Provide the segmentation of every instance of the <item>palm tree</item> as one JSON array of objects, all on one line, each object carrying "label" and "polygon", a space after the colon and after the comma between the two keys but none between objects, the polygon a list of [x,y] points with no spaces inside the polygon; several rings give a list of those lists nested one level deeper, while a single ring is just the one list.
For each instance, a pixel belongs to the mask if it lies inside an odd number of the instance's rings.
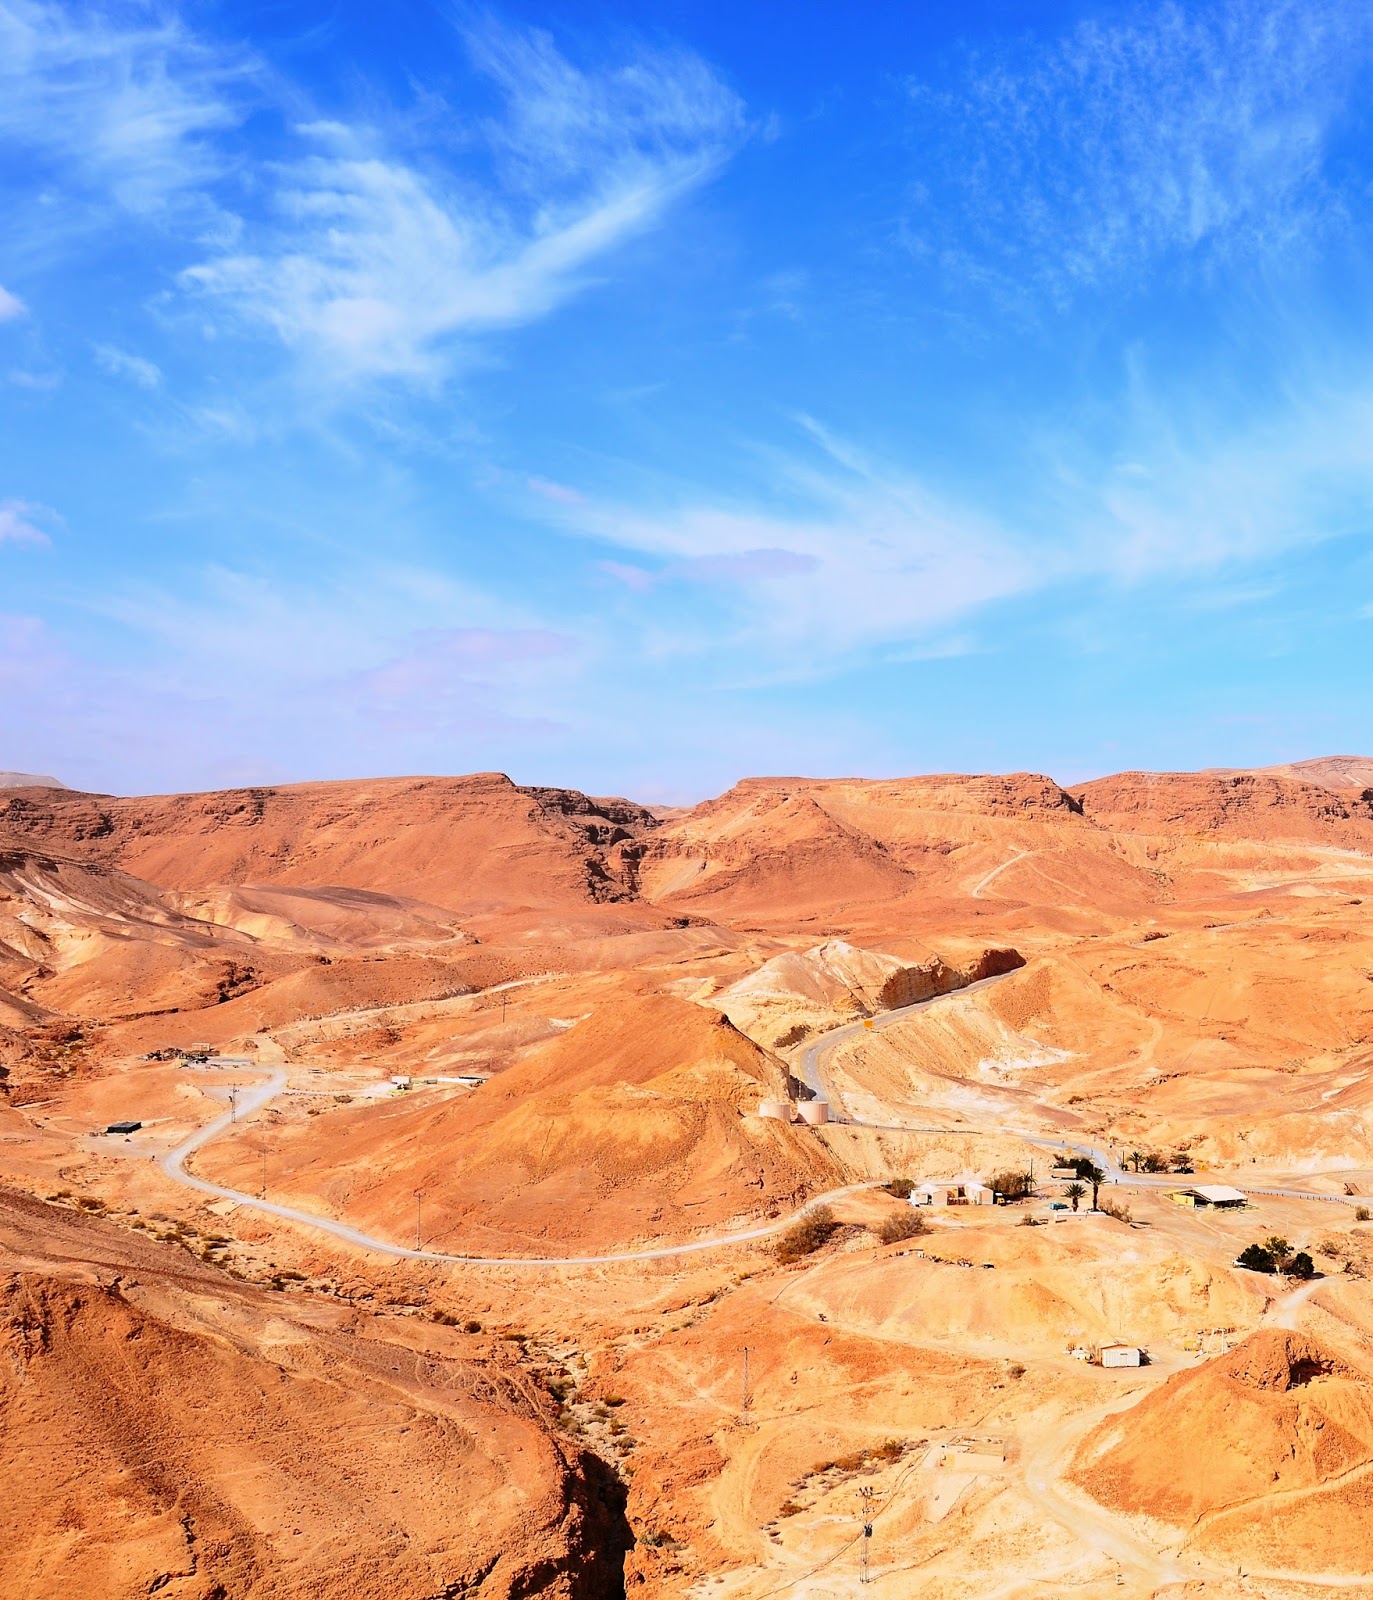
[{"label": "palm tree", "polygon": [[1106,1174],[1101,1168],[1090,1162],[1079,1163],[1078,1170],[1079,1178],[1091,1185],[1092,1193],[1092,1208],[1094,1212],[1098,1207],[1099,1188],[1106,1180]]},{"label": "palm tree", "polygon": [[1064,1192],[1067,1198],[1071,1201],[1072,1209],[1076,1214],[1078,1210],[1080,1201],[1087,1192],[1085,1186],[1079,1182],[1073,1182],[1068,1185]]}]

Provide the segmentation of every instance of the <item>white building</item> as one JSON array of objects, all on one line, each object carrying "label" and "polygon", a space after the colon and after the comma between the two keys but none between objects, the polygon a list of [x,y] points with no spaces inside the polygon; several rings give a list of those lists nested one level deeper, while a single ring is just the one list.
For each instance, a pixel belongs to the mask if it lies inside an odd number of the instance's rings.
[{"label": "white building", "polygon": [[1244,1192],[1230,1186],[1218,1185],[1197,1185],[1172,1191],[1170,1197],[1175,1204],[1186,1207],[1202,1207],[1209,1206],[1238,1209],[1247,1205],[1247,1197]]},{"label": "white building", "polygon": [[916,1186],[910,1197],[910,1204],[917,1206],[993,1205],[995,1197],[992,1190],[985,1186],[976,1174],[964,1173],[948,1179],[933,1178],[924,1180]]},{"label": "white building", "polygon": [[1097,1353],[1098,1363],[1105,1368],[1139,1367],[1142,1363],[1142,1350],[1138,1347],[1131,1346],[1121,1343],[1113,1343],[1100,1346]]}]

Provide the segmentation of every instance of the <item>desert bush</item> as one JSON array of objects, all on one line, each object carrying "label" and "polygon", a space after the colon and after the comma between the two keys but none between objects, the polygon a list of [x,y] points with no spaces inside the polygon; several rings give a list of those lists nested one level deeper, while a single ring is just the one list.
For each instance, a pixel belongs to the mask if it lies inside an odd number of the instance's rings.
[{"label": "desert bush", "polygon": [[885,1192],[899,1199],[908,1199],[915,1189],[915,1181],[907,1177],[894,1177],[883,1185]]},{"label": "desert bush", "polygon": [[790,1226],[778,1239],[774,1252],[777,1260],[783,1264],[790,1264],[816,1251],[829,1241],[839,1226],[828,1207],[819,1205]]},{"label": "desert bush", "polygon": [[1367,1206],[1360,1206],[1355,1208],[1355,1220],[1359,1222],[1366,1222],[1373,1218],[1373,1214]]},{"label": "desert bush", "polygon": [[1272,1274],[1276,1269],[1276,1264],[1271,1251],[1258,1244],[1251,1244],[1242,1251],[1237,1259],[1240,1265],[1250,1270]]},{"label": "desert bush", "polygon": [[468,1320],[462,1324],[462,1331],[467,1334],[478,1334],[482,1332],[482,1326],[480,1322],[475,1320]]},{"label": "desert bush", "polygon": [[887,1245],[926,1234],[929,1230],[929,1226],[925,1218],[912,1208],[904,1213],[896,1213],[883,1219],[875,1229],[876,1235],[882,1244]]},{"label": "desert bush", "polygon": [[1017,1381],[1024,1376],[1027,1369],[1021,1362],[1012,1362],[1007,1369],[1008,1376]]},{"label": "desert bush", "polygon": [[1006,1170],[994,1174],[988,1179],[987,1186],[1005,1201],[1017,1201],[1028,1197],[1035,1192],[1035,1181],[1030,1173]]},{"label": "desert bush", "polygon": [[1307,1251],[1299,1251],[1292,1259],[1288,1269],[1292,1276],[1303,1279],[1310,1279],[1315,1276],[1315,1268],[1313,1259]]},{"label": "desert bush", "polygon": [[1132,1222],[1132,1214],[1128,1205],[1109,1197],[1100,1201],[1098,1207],[1099,1211],[1117,1220],[1127,1223]]}]

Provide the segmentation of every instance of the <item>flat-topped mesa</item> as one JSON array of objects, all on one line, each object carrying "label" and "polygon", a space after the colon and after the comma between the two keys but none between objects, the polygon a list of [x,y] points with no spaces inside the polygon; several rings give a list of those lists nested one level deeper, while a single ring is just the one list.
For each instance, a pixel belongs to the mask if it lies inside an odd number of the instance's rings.
[{"label": "flat-topped mesa", "polygon": [[1078,791],[1086,818],[1114,831],[1162,835],[1213,835],[1232,838],[1348,845],[1360,849],[1373,848],[1373,790],[1334,789],[1298,778],[1263,772],[1165,773],[1125,772],[1086,783]]},{"label": "flat-topped mesa", "polygon": [[764,777],[744,779],[713,801],[705,802],[692,813],[699,816],[712,808],[725,806],[763,790],[812,795],[823,805],[828,797],[846,794],[864,798],[873,803],[896,802],[918,809],[961,811],[994,816],[1019,816],[1032,812],[1081,814],[1081,802],[1049,777],[1028,771],[1005,774],[933,774],[886,779],[842,778]]},{"label": "flat-topped mesa", "polygon": [[634,898],[641,840],[659,825],[651,811],[623,799],[593,799],[576,791],[518,786],[502,773],[482,773],[452,778],[396,778],[243,788],[205,793],[133,798],[25,791],[0,802],[0,832],[82,852],[176,890],[196,890],[219,884],[333,885],[398,893],[462,909],[511,904],[582,904]]}]

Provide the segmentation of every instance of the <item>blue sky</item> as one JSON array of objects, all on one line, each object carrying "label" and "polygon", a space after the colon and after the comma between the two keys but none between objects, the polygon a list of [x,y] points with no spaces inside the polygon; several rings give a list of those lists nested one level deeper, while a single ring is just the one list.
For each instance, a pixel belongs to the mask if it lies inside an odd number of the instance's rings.
[{"label": "blue sky", "polygon": [[698,799],[747,774],[1039,769],[1066,781],[1126,768],[1266,764],[1327,752],[1373,752],[1373,315],[1370,311],[1373,21],[1349,4],[1061,5],[565,5],[480,9],[412,0],[89,6],[0,1],[0,765],[120,793],[387,773],[481,770],[656,800]]}]

